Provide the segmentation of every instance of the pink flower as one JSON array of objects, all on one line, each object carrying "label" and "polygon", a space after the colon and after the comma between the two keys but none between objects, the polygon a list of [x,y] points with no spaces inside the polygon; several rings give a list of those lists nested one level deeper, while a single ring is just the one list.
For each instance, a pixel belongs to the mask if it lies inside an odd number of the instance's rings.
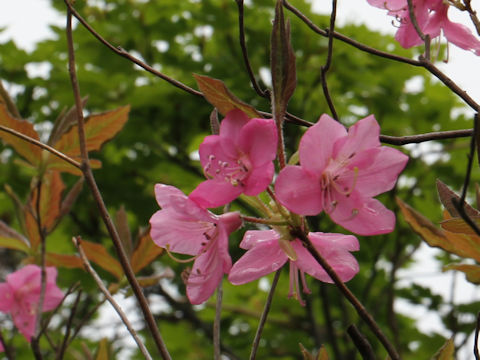
[{"label": "pink flower", "polygon": [[355,233],[362,235],[371,235],[392,232],[395,224],[395,215],[372,197],[389,190],[393,187],[399,174],[406,164],[408,157],[399,151],[388,147],[380,146],[379,137],[380,127],[372,114],[350,127],[348,133],[343,125],[324,114],[315,125],[308,129],[301,139],[299,148],[300,166],[286,166],[278,175],[275,186],[276,194],[280,202],[291,211],[303,215],[316,215],[323,210],[327,212],[334,222]]},{"label": "pink flower", "polygon": [[161,184],[156,184],[155,189],[156,200],[162,209],[154,214],[150,219],[151,229],[150,234],[155,244],[172,252],[194,256],[194,264],[187,281],[187,296],[192,304],[199,304],[204,302],[212,295],[222,278],[224,273],[229,273],[232,264],[228,251],[228,235],[241,226],[241,219],[239,213],[235,212],[228,213],[218,216],[201,207],[194,201],[185,195],[177,188]]},{"label": "pink flower", "polygon": [[200,205],[206,208],[216,207],[227,204],[243,193],[247,195],[254,196],[265,190],[270,183],[274,173],[273,161],[276,157],[277,141],[277,135],[275,123],[270,119],[249,119],[245,113],[237,109],[229,111],[221,123],[219,135],[210,135],[205,138],[199,149],[200,159],[205,175],[208,179],[197,186],[197,187],[189,196]]},{"label": "pink flower", "polygon": [[[41,289],[41,268],[36,265],[28,265],[23,268],[6,276],[6,283],[0,283],[0,311],[11,314],[14,324],[29,342],[34,334],[39,300]],[[46,267],[46,282],[45,295],[42,310],[49,311],[57,307],[62,300],[63,294],[56,284],[57,270],[53,267]]]},{"label": "pink flower", "polygon": [[[306,284],[304,273],[307,273],[321,281],[332,283],[331,279],[322,267],[313,257],[297,238],[290,241],[283,239],[279,233],[273,230],[264,231],[247,231],[240,245],[241,248],[248,250],[232,267],[229,277],[231,283],[238,285],[253,281],[279,269],[289,260],[290,268],[290,286],[289,297],[294,296],[303,304],[299,292],[299,273],[304,293],[311,293]],[[359,270],[358,262],[350,252],[359,250],[358,240],[354,236],[349,235],[315,232],[307,235],[315,247],[331,266],[343,281],[349,281]],[[282,242],[289,242],[290,248],[288,254],[284,251],[285,247]]]},{"label": "pink flower", "polygon": [[[430,35],[431,39],[440,36],[442,30],[446,39],[452,43],[463,49],[475,52],[478,55],[480,55],[480,42],[472,33],[469,28],[461,24],[452,22],[448,18],[448,14],[449,4],[442,0],[413,0],[415,17],[420,28],[423,33]],[[409,48],[423,43],[412,23],[410,19],[407,0],[366,0],[373,6],[389,10],[388,14],[395,17],[399,20],[400,25],[395,37],[404,48]]]}]

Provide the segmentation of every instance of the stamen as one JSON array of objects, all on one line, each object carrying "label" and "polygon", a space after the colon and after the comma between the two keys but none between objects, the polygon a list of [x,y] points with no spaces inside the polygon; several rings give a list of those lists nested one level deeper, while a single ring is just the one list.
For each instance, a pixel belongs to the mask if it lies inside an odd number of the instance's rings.
[{"label": "stamen", "polygon": [[170,252],[170,244],[168,244],[165,246],[165,250],[167,254],[167,255],[175,261],[181,263],[188,263],[193,261],[200,255],[197,255],[187,259],[182,259],[178,258]]}]

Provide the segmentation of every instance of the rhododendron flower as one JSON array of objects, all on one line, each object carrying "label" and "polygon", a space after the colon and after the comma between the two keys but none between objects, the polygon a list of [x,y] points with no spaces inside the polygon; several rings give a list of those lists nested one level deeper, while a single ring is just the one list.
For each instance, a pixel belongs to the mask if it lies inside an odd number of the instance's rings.
[{"label": "rhododendron flower", "polygon": [[246,114],[237,109],[228,112],[221,123],[219,135],[210,135],[205,138],[199,149],[200,159],[205,175],[208,179],[200,184],[189,196],[203,207],[216,207],[227,204],[243,193],[247,195],[254,196],[265,190],[270,183],[274,173],[273,161],[276,157],[277,141],[277,135],[275,123],[270,119],[249,119]]},{"label": "rhododendron flower", "polygon": [[324,114],[315,125],[308,129],[301,139],[299,149],[300,166],[286,166],[277,177],[275,188],[279,201],[292,212],[303,215],[316,215],[323,210],[328,213],[334,222],[355,233],[362,235],[371,235],[392,232],[395,224],[395,215],[372,197],[389,190],[393,187],[399,174],[406,164],[408,157],[399,151],[388,147],[380,146],[379,138],[380,128],[373,115],[360,120],[347,131],[343,125]]},{"label": "rhododendron flower", "polygon": [[[290,286],[289,297],[294,296],[303,304],[299,292],[299,274],[305,294],[310,292],[306,284],[304,272],[324,282],[333,282],[323,268],[313,257],[298,239],[286,240],[275,230],[267,230],[263,231],[247,231],[240,245],[241,248],[248,250],[232,267],[229,277],[229,281],[236,285],[247,283],[280,269],[288,260],[290,267]],[[315,232],[308,234],[309,239],[318,251],[335,271],[342,281],[348,281],[360,270],[355,257],[349,252],[359,250],[358,240],[351,235]],[[288,251],[288,255],[284,250],[286,246],[282,246],[281,241],[288,241],[294,253]]]},{"label": "rhododendron flower", "polygon": [[[469,28],[461,24],[452,22],[448,18],[448,13],[449,5],[446,1],[440,0],[413,0],[414,12],[417,23],[422,32],[429,35],[432,39],[440,35],[442,30],[446,39],[452,43],[463,49],[475,52],[478,55],[480,55],[480,42],[472,33]],[[395,37],[404,48],[409,48],[423,43],[412,23],[410,17],[407,0],[366,0],[373,6],[389,10],[388,14],[395,17],[399,20],[400,25]]]},{"label": "rhododendron flower", "polygon": [[[36,265],[27,265],[21,269],[6,276],[6,282],[0,284],[0,311],[10,314],[16,327],[29,342],[34,334],[39,301],[41,290],[41,268]],[[62,300],[63,294],[56,284],[57,270],[53,267],[46,267],[46,281],[45,294],[42,307],[42,311],[49,311],[57,307]]]},{"label": "rhododendron flower", "polygon": [[222,278],[224,273],[228,274],[232,265],[228,250],[228,235],[241,226],[241,219],[239,213],[235,212],[228,213],[218,216],[201,207],[175,187],[161,184],[156,184],[155,189],[156,200],[162,209],[156,212],[150,219],[151,229],[150,234],[155,244],[172,252],[194,256],[194,264],[186,282],[187,288],[187,296],[192,304],[199,304],[204,302],[212,295]]}]

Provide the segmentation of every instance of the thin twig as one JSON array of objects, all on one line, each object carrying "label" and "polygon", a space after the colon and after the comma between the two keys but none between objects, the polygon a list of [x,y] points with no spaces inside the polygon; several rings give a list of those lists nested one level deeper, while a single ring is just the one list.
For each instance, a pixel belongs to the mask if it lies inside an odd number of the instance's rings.
[{"label": "thin twig", "polygon": [[223,292],[222,285],[222,281],[220,281],[217,290],[217,297],[216,302],[215,315],[213,331],[214,360],[221,360],[221,331],[220,333],[221,327],[221,318],[222,302]]},{"label": "thin twig", "polygon": [[463,4],[464,3],[466,11],[468,12],[473,23],[476,29],[478,35],[480,35],[480,20],[478,19],[476,11],[473,10],[471,6],[471,0],[464,0]]},{"label": "thin twig", "polygon": [[476,234],[480,236],[480,229],[476,223],[470,217],[466,212],[464,207],[466,195],[470,180],[473,162],[475,151],[475,146],[478,128],[478,124],[480,119],[478,113],[476,113],[474,119],[474,128],[473,133],[471,137],[470,147],[470,151],[467,157],[468,157],[467,168],[464,181],[462,192],[460,199],[452,198],[451,200],[453,204],[457,210],[464,221],[474,230]]},{"label": "thin twig", "polygon": [[63,359],[67,346],[70,335],[72,325],[76,312],[82,293],[81,289],[77,295],[73,304],[70,310],[70,314],[66,324],[66,327],[64,337],[61,345],[57,353],[56,359],[60,360]]},{"label": "thin twig", "polygon": [[139,66],[147,71],[160,78],[166,81],[174,86],[183,90],[193,95],[198,96],[204,96],[201,92],[193,89],[184,84],[179,81],[172,78],[154,69],[154,68],[135,57],[131,55],[125,50],[119,46],[115,46],[110,43],[91,27],[86,20],[82,18],[72,5],[69,0],[63,0],[71,13],[89,32],[103,44],[116,54],[125,58]]},{"label": "thin twig", "polygon": [[13,360],[14,358],[9,345],[8,347],[5,341],[1,332],[0,333],[0,344],[2,344],[4,349],[4,355],[6,356],[7,360]]},{"label": "thin twig", "polygon": [[475,331],[474,340],[474,352],[475,358],[476,360],[480,360],[480,355],[478,347],[478,343],[480,328],[480,311],[477,315],[477,319]]},{"label": "thin twig", "polygon": [[31,346],[36,359],[38,360],[43,359],[39,346],[39,341],[41,333],[41,326],[40,326],[46,289],[47,280],[46,265],[46,232],[42,222],[41,213],[42,179],[38,179],[36,189],[37,193],[35,205],[36,209],[35,219],[40,239],[41,285],[39,299],[36,310],[35,327],[34,335],[31,341]]},{"label": "thin twig", "polygon": [[265,323],[266,323],[267,318],[272,302],[274,294],[281,272],[281,267],[275,274],[264,308],[259,323],[252,346],[251,353],[249,359],[252,360],[256,359],[256,355]]},{"label": "thin twig", "polygon": [[54,155],[69,163],[77,168],[81,169],[81,164],[73,159],[53,148],[49,146],[24,134],[2,125],[0,125],[0,131],[3,131],[22,139],[39,147],[48,151]]},{"label": "thin twig", "polygon": [[237,4],[238,8],[239,37],[239,40],[242,52],[243,57],[248,75],[251,83],[255,91],[258,95],[269,99],[270,95],[268,90],[262,90],[259,85],[256,79],[250,64],[248,53],[245,40],[244,17],[244,0],[235,0]]},{"label": "thin twig", "polygon": [[368,340],[358,329],[353,323],[347,328],[347,332],[364,360],[375,360],[376,358],[375,354]]},{"label": "thin twig", "polygon": [[336,13],[337,5],[337,0],[332,0],[332,9],[330,19],[330,25],[328,31],[328,44],[327,57],[325,65],[321,67],[321,78],[324,95],[330,110],[334,119],[338,121],[339,120],[337,112],[330,94],[326,79],[327,73],[330,68],[332,59],[333,51],[333,38],[335,26]]},{"label": "thin twig", "polygon": [[266,219],[248,216],[241,215],[242,220],[248,222],[260,224],[275,225],[286,225],[289,223],[284,220],[278,220]]},{"label": "thin twig", "polygon": [[106,226],[114,245],[121,265],[136,297],[150,331],[157,347],[163,359],[171,359],[153,316],[149,308],[148,303],[136,278],[124,249],[117,230],[108,212],[88,162],[88,154],[85,143],[84,120],[80,93],[75,68],[75,60],[73,44],[71,5],[65,0],[68,7],[67,12],[67,38],[69,61],[69,70],[75,101],[77,116],[80,149],[82,157],[82,170],[99,209],[102,218]]},{"label": "thin twig", "polygon": [[[419,67],[423,67],[436,77],[464,101],[473,109],[478,113],[480,110],[480,105],[473,100],[468,94],[457,85],[426,58],[422,58],[419,60],[410,59],[405,57],[399,56],[382,51],[356,41],[340,33],[334,32],[333,36],[337,39],[357,48],[358,49],[376,56]],[[308,26],[315,32],[324,37],[328,37],[328,32],[321,29],[317,26],[301,12],[290,4],[287,0],[283,0],[284,6],[303,21]]]},{"label": "thin twig", "polygon": [[102,280],[93,268],[90,263],[81,245],[81,237],[75,237],[72,239],[78,251],[83,263],[86,270],[93,278],[100,290],[104,295],[110,303],[120,317],[123,323],[126,327],[135,341],[139,349],[147,360],[153,360],[149,353],[145,346],[139,337],[125,314],[118,303],[114,299],[108,290],[104,285]]},{"label": "thin twig", "polygon": [[425,45],[425,58],[430,61],[430,37],[428,34],[424,34],[419,25],[416,18],[415,12],[415,8],[413,4],[413,0],[407,0],[409,13],[410,20],[415,29],[415,30],[424,43]]},{"label": "thin twig", "polygon": [[333,269],[313,245],[308,237],[299,229],[296,230],[293,235],[300,239],[309,252],[327,273],[344,296],[352,305],[360,316],[370,328],[373,333],[379,340],[387,351],[392,360],[401,360],[396,350],[384,334],[376,322],[363,305],[348,288]]}]

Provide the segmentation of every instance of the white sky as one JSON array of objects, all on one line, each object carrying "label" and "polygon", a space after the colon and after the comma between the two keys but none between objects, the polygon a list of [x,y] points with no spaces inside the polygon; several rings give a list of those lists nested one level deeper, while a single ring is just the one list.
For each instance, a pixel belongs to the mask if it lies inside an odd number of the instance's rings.
[{"label": "white sky", "polygon": [[[48,24],[63,25],[66,20],[55,11],[51,9],[48,0],[11,0],[0,3],[0,28],[7,27],[6,31],[0,33],[0,43],[13,38],[18,46],[28,50],[32,49],[35,42],[54,35],[48,28]],[[431,287],[434,292],[448,297],[453,277],[451,272],[446,274],[439,273],[439,266],[433,259],[438,250],[433,249],[423,246],[421,251],[417,253],[415,265],[407,271],[403,271],[399,274],[402,279],[401,285],[407,286],[411,281]],[[450,60],[448,64],[439,64],[442,70],[470,94],[476,101],[480,101],[480,74],[478,70],[479,58],[473,54],[452,46],[450,46]],[[386,33],[393,33],[397,30],[392,25],[392,18],[387,16],[385,11],[369,6],[365,0],[338,0],[338,24],[348,22],[368,24],[370,28]],[[477,290],[464,280],[464,276],[459,274],[456,278],[456,300],[460,302],[470,301],[474,298],[480,298]],[[440,324],[436,316],[417,309],[416,312],[422,320],[419,325],[424,330],[439,330]],[[331,0],[313,0],[317,11],[324,13],[329,13],[331,6]],[[453,20],[469,25],[469,20],[467,16],[454,16],[450,15]],[[397,309],[407,312],[411,312],[412,308],[400,301]],[[473,0],[472,4],[474,8],[480,9],[480,0]],[[466,353],[459,356],[463,359],[472,358],[470,350]],[[453,9],[450,13],[459,13]],[[295,5],[295,0],[290,1]]]}]

